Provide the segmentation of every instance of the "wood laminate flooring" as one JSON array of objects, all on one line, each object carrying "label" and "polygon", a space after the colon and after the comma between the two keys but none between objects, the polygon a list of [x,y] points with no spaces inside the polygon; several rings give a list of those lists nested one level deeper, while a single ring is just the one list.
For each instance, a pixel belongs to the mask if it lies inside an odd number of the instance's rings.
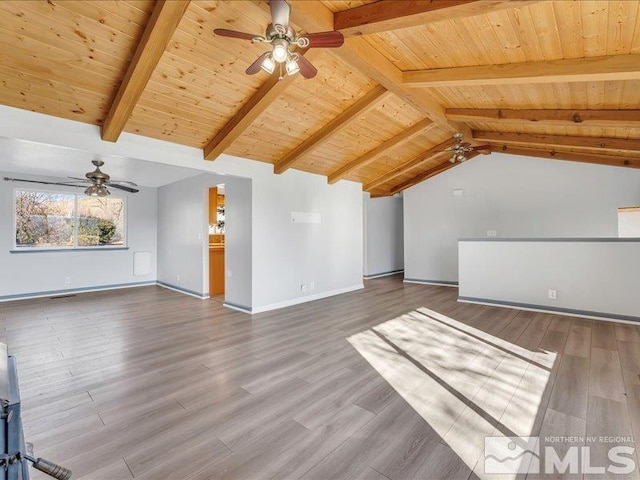
[{"label": "wood laminate flooring", "polygon": [[[640,326],[457,303],[455,288],[405,284],[397,276],[367,281],[365,290],[252,316],[223,308],[218,302],[198,300],[157,286],[81,294],[67,298],[26,300],[0,304],[0,324],[11,354],[18,358],[25,435],[34,445],[36,454],[74,469],[74,480],[319,479],[506,479],[483,472],[484,437],[497,435],[550,436],[640,436]],[[592,448],[592,465],[604,461],[606,454],[602,445]],[[583,478],[639,478],[637,472],[626,476],[588,475]],[[529,473],[528,478],[582,478],[582,475],[536,476]],[[33,479],[50,478],[34,472]]]}]

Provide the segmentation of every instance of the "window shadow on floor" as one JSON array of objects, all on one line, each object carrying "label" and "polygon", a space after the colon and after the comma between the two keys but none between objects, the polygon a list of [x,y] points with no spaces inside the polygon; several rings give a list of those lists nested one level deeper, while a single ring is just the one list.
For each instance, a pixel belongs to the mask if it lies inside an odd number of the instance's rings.
[{"label": "window shadow on floor", "polygon": [[[427,308],[420,308],[349,337],[348,341],[367,361],[424,420],[477,476],[484,479],[494,478],[484,472],[484,456],[485,438],[494,436],[521,437],[535,436],[541,425],[549,394],[551,373],[558,353],[539,349],[528,349]],[[501,475],[502,479],[513,478],[517,476]]]}]

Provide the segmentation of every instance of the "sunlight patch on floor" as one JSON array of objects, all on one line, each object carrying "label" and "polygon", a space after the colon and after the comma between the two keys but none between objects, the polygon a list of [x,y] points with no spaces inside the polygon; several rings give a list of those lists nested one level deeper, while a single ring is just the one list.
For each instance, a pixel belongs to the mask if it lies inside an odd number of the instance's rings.
[{"label": "sunlight patch on floor", "polygon": [[[426,308],[421,308],[349,337],[348,341],[432,428],[481,479],[492,478],[483,472],[485,436],[530,436],[556,356],[554,352],[528,350]],[[500,474],[500,479],[516,478]]]}]

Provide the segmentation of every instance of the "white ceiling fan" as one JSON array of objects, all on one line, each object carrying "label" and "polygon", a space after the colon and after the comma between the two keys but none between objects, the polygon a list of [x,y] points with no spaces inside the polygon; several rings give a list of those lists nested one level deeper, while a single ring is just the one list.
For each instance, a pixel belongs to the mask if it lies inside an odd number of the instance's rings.
[{"label": "white ceiling fan", "polygon": [[71,181],[59,182],[54,182],[24,179],[4,177],[5,181],[32,183],[48,185],[58,185],[76,187],[82,187],[88,184],[84,193],[89,196],[102,197],[110,195],[109,187],[133,193],[139,192],[138,186],[134,182],[126,181],[112,180],[110,176],[99,169],[105,164],[100,160],[93,160],[92,163],[96,168],[92,171],[85,173],[86,178],[70,177]]}]

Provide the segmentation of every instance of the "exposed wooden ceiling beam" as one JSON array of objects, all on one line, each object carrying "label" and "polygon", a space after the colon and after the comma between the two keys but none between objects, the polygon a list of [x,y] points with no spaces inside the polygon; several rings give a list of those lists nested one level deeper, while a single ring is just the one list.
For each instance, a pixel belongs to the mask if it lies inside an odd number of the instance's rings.
[{"label": "exposed wooden ceiling beam", "polygon": [[[296,75],[292,76],[287,75],[281,80],[279,80],[278,74],[274,72],[240,108],[204,148],[204,158],[208,160],[214,160],[221,154],[248,129],[251,124],[272,104],[297,77]],[[322,50],[311,50],[304,53],[305,57],[312,61],[322,53]]]},{"label": "exposed wooden ceiling beam", "polygon": [[435,158],[444,154],[444,150],[450,147],[454,142],[452,138],[451,138],[433,147],[426,151],[421,153],[412,159],[400,165],[389,172],[364,185],[363,188],[366,191],[370,191],[375,188],[390,181],[399,176],[406,173]]},{"label": "exposed wooden ceiling beam", "polygon": [[383,87],[379,85],[375,87],[327,124],[304,141],[280,160],[274,164],[274,173],[281,174],[293,166],[300,158],[316,149],[332,135],[340,129],[345,127],[362,115],[373,108],[388,95],[388,91]]},{"label": "exposed wooden ceiling beam", "polygon": [[634,139],[627,139],[600,137],[571,136],[540,134],[484,131],[480,131],[474,130],[472,133],[475,139],[493,143],[501,143],[523,145],[546,145],[570,147],[574,148],[594,150],[601,152],[605,150],[619,151],[640,152],[640,140]]},{"label": "exposed wooden ceiling beam", "polygon": [[461,108],[446,109],[446,116],[449,120],[463,122],[495,122],[507,124],[524,124],[532,122],[541,125],[576,126],[580,125],[598,127],[640,127],[640,110],[587,110],[523,109],[519,110],[513,109],[483,109]]},{"label": "exposed wooden ceiling beam", "polygon": [[376,192],[370,194],[370,198],[377,198],[388,197],[392,195],[388,192]]},{"label": "exposed wooden ceiling beam", "polygon": [[491,147],[492,152],[534,157],[549,159],[562,160],[603,165],[633,168],[640,168],[640,158],[630,158],[611,155],[607,155],[590,153],[559,151],[552,149],[539,149],[508,145],[492,144]]},{"label": "exposed wooden ceiling beam", "polygon": [[189,0],[160,0],[156,4],[118,91],[112,103],[108,114],[102,126],[101,135],[103,140],[113,142],[117,141],[156,67],[176,29],[190,2]]},{"label": "exposed wooden ceiling beam", "polygon": [[[400,184],[393,187],[389,191],[391,195],[398,193],[404,190],[424,181],[448,170],[456,166],[460,165],[460,162],[451,163],[448,159],[438,165]],[[474,151],[467,155],[468,160],[477,156],[480,152]]]},{"label": "exposed wooden ceiling beam", "polygon": [[375,160],[385,152],[409,140],[418,134],[423,132],[435,125],[430,119],[423,119],[386,141],[331,173],[328,177],[328,181],[331,185],[344,178],[352,172],[369,164]]},{"label": "exposed wooden ceiling beam", "polygon": [[[346,39],[343,46],[331,52],[414,107],[435,122],[446,126],[451,123],[446,119],[444,109],[426,90],[412,88],[402,83],[402,71],[368,43],[364,38],[352,37]],[[334,28],[333,13],[320,2],[301,0],[303,1],[292,1],[292,22],[303,29],[310,32],[331,30]],[[455,125],[451,127],[452,131],[456,129]]]},{"label": "exposed wooden ceiling beam", "polygon": [[279,81],[277,73],[270,76],[258,89],[240,108],[226,124],[215,135],[204,148],[204,158],[208,160],[214,160],[228,148],[236,140],[240,137],[253,122],[259,116],[273,103],[294,80],[293,76],[287,76]]},{"label": "exposed wooden ceiling beam", "polygon": [[402,0],[383,0],[334,13],[334,28],[342,32],[345,36],[364,35],[383,32],[422,25],[438,21],[479,15],[506,8],[515,8],[526,2],[520,1],[498,0],[446,0],[430,1],[420,0],[416,1]]},{"label": "exposed wooden ceiling beam", "polygon": [[507,64],[459,67],[403,72],[402,77],[403,85],[415,87],[440,87],[465,86],[491,84],[491,85],[572,82],[619,80],[632,80],[640,78],[640,54],[593,57]]}]

